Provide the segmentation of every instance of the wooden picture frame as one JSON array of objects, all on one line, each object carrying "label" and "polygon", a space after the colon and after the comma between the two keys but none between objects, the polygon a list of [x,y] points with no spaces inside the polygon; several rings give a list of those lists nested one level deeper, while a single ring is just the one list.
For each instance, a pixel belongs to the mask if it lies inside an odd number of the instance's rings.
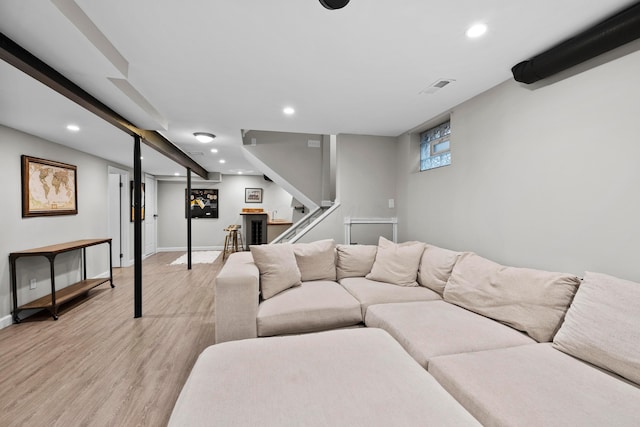
[{"label": "wooden picture frame", "polygon": [[77,166],[54,161],[23,155],[21,159],[22,197],[22,217],[52,216],[59,215],[74,215],[78,214],[77,201]]},{"label": "wooden picture frame", "polygon": [[[134,222],[135,218],[134,193],[134,181],[130,181],[130,200],[131,204],[130,215],[130,222]],[[144,221],[145,219],[145,185],[144,181],[141,185],[141,220]]]},{"label": "wooden picture frame", "polygon": [[262,203],[263,195],[263,189],[261,188],[245,188],[245,203]]}]

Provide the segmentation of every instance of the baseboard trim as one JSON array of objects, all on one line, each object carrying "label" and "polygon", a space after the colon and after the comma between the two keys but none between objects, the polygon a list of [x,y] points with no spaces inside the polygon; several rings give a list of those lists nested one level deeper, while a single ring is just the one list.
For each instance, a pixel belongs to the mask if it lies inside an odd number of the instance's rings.
[{"label": "baseboard trim", "polygon": [[1,318],[0,319],[0,329],[2,329],[12,325],[13,321],[12,315],[7,315]]},{"label": "baseboard trim", "polygon": [[[181,251],[186,252],[187,248],[186,246],[184,247],[164,247],[160,248],[160,247],[156,248],[157,252],[179,252]],[[210,251],[215,250],[222,251],[224,247],[220,246],[199,246],[195,247],[192,247],[192,251]]]}]

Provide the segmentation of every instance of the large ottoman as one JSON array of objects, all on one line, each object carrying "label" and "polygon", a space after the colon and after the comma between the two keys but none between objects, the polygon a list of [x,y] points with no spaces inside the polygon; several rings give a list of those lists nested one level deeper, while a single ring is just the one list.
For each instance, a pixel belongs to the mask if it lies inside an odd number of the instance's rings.
[{"label": "large ottoman", "polygon": [[383,330],[371,328],[332,331],[306,335],[251,339],[218,344],[205,349],[197,361],[177,401],[168,426],[389,426],[448,426],[479,425],[477,421],[459,404]]}]

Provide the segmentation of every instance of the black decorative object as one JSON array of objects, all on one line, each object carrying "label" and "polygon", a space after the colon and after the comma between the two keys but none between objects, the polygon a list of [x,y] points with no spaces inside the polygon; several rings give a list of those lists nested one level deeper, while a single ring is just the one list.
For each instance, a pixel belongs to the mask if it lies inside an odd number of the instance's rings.
[{"label": "black decorative object", "polygon": [[334,10],[343,8],[344,7],[348,4],[350,0],[320,0],[320,3],[326,8],[330,10]]}]

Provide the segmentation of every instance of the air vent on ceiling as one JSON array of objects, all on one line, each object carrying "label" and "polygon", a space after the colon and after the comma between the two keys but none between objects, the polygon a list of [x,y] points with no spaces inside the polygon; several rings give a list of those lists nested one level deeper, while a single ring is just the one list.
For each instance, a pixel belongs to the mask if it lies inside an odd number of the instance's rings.
[{"label": "air vent on ceiling", "polygon": [[441,78],[432,83],[429,87],[420,91],[419,94],[432,94],[450,84],[456,81],[454,80],[456,79],[447,79]]}]

